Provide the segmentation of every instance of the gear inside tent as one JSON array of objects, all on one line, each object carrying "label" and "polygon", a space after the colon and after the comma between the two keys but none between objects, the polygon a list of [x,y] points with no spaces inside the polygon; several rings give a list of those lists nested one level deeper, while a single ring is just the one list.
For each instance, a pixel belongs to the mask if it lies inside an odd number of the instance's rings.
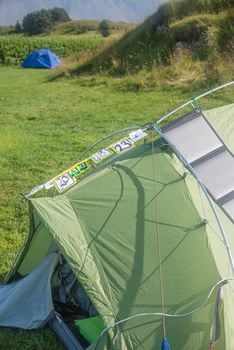
[{"label": "gear inside tent", "polygon": [[[233,165],[234,141],[234,103],[206,111],[197,106],[190,112],[170,123],[165,124],[165,118],[157,122],[115,133],[89,149],[77,162],[53,179],[33,189],[25,198],[28,202],[30,226],[29,236],[15,260],[0,290],[0,326],[37,329],[48,322],[68,349],[111,350],[161,349],[181,350],[200,349],[230,350],[234,348],[234,314],[234,264],[233,260],[234,244],[234,217],[233,213],[234,187]],[[48,195],[37,197],[37,191],[49,191]],[[111,137],[113,142],[107,145]]]},{"label": "gear inside tent", "polygon": [[33,52],[23,61],[22,66],[24,68],[36,68],[53,69],[60,65],[61,62],[59,57],[54,53],[51,51],[47,49],[40,49]]}]

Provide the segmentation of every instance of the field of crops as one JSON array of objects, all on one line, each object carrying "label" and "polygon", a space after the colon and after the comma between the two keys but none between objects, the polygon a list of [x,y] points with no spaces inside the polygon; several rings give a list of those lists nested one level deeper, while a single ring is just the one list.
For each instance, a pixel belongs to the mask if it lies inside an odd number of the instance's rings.
[{"label": "field of crops", "polygon": [[0,64],[9,65],[16,65],[20,64],[27,55],[34,50],[42,48],[46,48],[55,52],[58,56],[63,57],[84,51],[87,51],[95,48],[102,43],[104,39],[100,36],[88,37],[69,37],[65,36],[35,37],[25,37],[17,35],[11,35],[7,36],[0,36]]}]

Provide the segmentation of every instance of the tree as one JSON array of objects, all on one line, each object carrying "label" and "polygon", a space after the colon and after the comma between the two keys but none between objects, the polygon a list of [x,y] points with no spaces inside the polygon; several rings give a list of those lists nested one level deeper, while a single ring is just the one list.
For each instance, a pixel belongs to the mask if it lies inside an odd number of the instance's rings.
[{"label": "tree", "polygon": [[50,10],[49,10],[51,17],[53,23],[61,23],[65,22],[70,21],[70,18],[67,12],[62,8],[61,8],[56,7]]},{"label": "tree", "polygon": [[22,28],[19,22],[17,20],[17,22],[14,28],[15,33],[18,33],[16,34],[21,33],[22,33]]},{"label": "tree", "polygon": [[99,30],[103,37],[107,37],[111,35],[111,30],[112,26],[110,21],[104,20],[100,23]]},{"label": "tree", "polygon": [[47,10],[40,10],[42,11],[38,11],[27,14],[23,19],[23,24],[22,22],[23,28],[23,32],[24,32],[30,35],[36,35],[41,34],[47,32],[51,29],[51,19],[49,14]]},{"label": "tree", "polygon": [[39,11],[32,12],[27,14],[23,19],[22,28],[23,26],[23,32],[28,34],[31,35],[36,35],[44,33],[48,33],[56,23],[59,23],[70,20],[69,16],[68,15],[65,10],[58,8],[54,8],[49,10],[43,9]]}]

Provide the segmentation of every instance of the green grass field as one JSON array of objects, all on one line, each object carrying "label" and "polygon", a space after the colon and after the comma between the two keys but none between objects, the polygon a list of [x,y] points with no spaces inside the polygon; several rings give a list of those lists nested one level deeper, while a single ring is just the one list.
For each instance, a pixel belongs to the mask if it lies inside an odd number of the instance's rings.
[{"label": "green grass field", "polygon": [[[27,205],[20,202],[20,192],[28,192],[35,186],[58,174],[73,162],[81,151],[98,138],[109,132],[133,125],[140,125],[157,119],[190,98],[206,90],[205,83],[199,88],[189,90],[179,87],[158,88],[154,90],[128,90],[125,78],[117,78],[102,76],[89,76],[71,79],[53,79],[53,72],[42,70],[25,70],[14,67],[0,67],[0,182],[1,186],[0,197],[0,276],[2,280],[11,264],[13,258],[21,243],[27,235],[28,229]],[[36,346],[31,337],[29,332],[14,330],[0,330],[0,350],[34,350]],[[227,89],[203,101],[204,107],[208,108],[232,102],[233,90]],[[52,332],[47,328],[35,333],[38,338],[47,350],[59,350],[63,348],[57,341]]]}]

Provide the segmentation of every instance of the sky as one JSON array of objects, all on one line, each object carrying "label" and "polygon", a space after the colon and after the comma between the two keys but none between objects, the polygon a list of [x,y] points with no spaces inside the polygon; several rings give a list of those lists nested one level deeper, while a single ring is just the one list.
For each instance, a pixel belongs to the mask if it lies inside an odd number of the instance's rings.
[{"label": "sky", "polygon": [[19,23],[27,13],[44,8],[63,7],[69,14],[72,19],[108,19],[116,21],[139,22],[152,13],[156,11],[158,4],[163,0],[0,0],[0,25],[14,25],[18,19]]}]

